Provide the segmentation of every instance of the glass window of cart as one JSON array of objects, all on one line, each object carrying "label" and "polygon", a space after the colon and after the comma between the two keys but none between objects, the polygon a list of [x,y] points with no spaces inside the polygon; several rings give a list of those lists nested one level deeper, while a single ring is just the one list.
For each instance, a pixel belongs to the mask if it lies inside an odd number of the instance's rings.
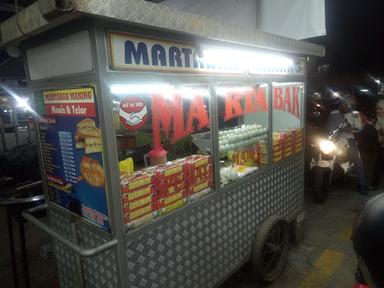
[{"label": "glass window of cart", "polygon": [[302,150],[303,134],[302,124],[303,90],[303,83],[273,83],[272,91],[273,89],[273,125],[272,148],[272,162],[276,163],[294,154],[298,153]]},{"label": "glass window of cart", "polygon": [[267,146],[268,136],[268,88],[267,84],[256,84],[254,85],[221,85],[216,88],[216,92],[218,103],[219,152],[220,162],[220,173],[221,185],[224,186],[239,179],[251,173],[268,164]]},{"label": "glass window of cart", "polygon": [[125,222],[129,229],[168,213],[210,192],[213,186],[213,167],[211,155],[212,147],[210,124],[210,101],[208,85],[137,84],[122,85],[115,84],[110,87],[113,99],[113,107],[117,139],[123,210]]}]

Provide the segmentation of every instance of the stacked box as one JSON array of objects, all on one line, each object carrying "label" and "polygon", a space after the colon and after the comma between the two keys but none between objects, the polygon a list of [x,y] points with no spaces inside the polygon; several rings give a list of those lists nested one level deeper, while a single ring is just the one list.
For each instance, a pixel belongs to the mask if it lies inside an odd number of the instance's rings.
[{"label": "stacked box", "polygon": [[129,228],[133,228],[151,220],[156,217],[170,212],[183,206],[188,199],[196,199],[208,193],[213,184],[213,169],[210,156],[205,156],[193,155],[188,157],[174,161],[170,164],[159,165],[146,168],[132,174],[125,174],[121,175],[121,184],[122,200],[124,215],[124,221]]},{"label": "stacked box", "polygon": [[186,189],[184,195],[186,198],[201,191],[209,188],[213,186],[213,167],[211,161],[211,157],[207,155],[193,155],[187,157],[183,159],[184,163],[184,171],[187,179],[186,184]]},{"label": "stacked box", "polygon": [[272,143],[272,162],[275,163],[276,163],[282,160],[283,152],[283,140],[282,136],[280,132],[273,132]]},{"label": "stacked box", "polygon": [[154,202],[156,201],[156,194],[154,186],[154,179],[153,174],[148,171],[141,171],[131,174],[124,174],[120,176],[121,182],[122,202],[123,206],[124,220],[125,224],[127,224],[138,220],[142,221],[141,217],[150,220],[153,218],[152,214]]},{"label": "stacked box", "polygon": [[293,131],[291,130],[285,130],[285,131],[281,133],[281,137],[283,140],[283,158],[285,158],[291,156],[293,151]]},{"label": "stacked box", "polygon": [[155,185],[158,195],[154,208],[161,214],[168,213],[184,205],[183,194],[186,188],[186,182],[184,170],[184,162],[180,161],[175,161],[171,164],[165,165],[159,165],[155,167]]},{"label": "stacked box", "polygon": [[302,148],[303,133],[301,128],[294,130],[293,135],[294,135],[293,138],[294,139],[293,144],[293,149],[294,153],[296,153],[301,152]]},{"label": "stacked box", "polygon": [[268,163],[268,154],[267,145],[265,140],[260,140],[257,145],[258,153],[258,164],[261,165],[267,165]]},{"label": "stacked box", "polygon": [[167,165],[161,165],[155,166],[154,176],[156,188],[159,194],[159,197],[166,197],[166,196],[176,192],[185,188],[184,162],[179,161],[175,161],[171,164]]}]

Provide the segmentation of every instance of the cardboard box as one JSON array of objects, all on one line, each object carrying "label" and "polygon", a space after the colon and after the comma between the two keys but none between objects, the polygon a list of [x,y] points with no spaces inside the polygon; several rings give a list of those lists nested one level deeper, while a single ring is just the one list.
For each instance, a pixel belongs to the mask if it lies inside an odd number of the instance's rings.
[{"label": "cardboard box", "polygon": [[[130,202],[134,201],[134,200],[151,194],[151,195],[155,193],[155,190],[153,185],[149,185],[133,190],[128,190],[128,192],[123,192],[122,195],[122,200],[124,204]],[[126,190],[121,189],[124,191]]]},{"label": "cardboard box", "polygon": [[152,204],[139,208],[132,211],[124,211],[124,221],[126,224],[132,221],[152,213]]},{"label": "cardboard box", "polygon": [[126,203],[123,204],[125,214],[126,213],[127,213],[135,210],[145,206],[152,205],[153,199],[152,194],[148,194],[150,195],[145,196],[130,202]]},{"label": "cardboard box", "polygon": [[123,174],[120,176],[120,180],[122,193],[127,193],[130,191],[135,190],[141,187],[146,186],[153,184],[153,174],[145,170],[141,170],[132,174]]}]

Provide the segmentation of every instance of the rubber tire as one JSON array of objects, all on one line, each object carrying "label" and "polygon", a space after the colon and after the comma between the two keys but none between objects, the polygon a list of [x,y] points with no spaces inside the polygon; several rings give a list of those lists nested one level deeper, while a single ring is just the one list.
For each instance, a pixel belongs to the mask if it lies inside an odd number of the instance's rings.
[{"label": "rubber tire", "polygon": [[[275,215],[268,218],[263,222],[258,231],[252,245],[251,259],[252,265],[252,275],[255,280],[261,283],[266,284],[274,282],[278,278],[285,268],[287,264],[290,246],[289,231],[289,225],[287,221],[282,217]],[[274,270],[273,273],[266,273],[263,268],[262,255],[265,243],[272,229],[276,225],[281,225],[283,233],[284,245],[279,261]]]},{"label": "rubber tire", "polygon": [[330,186],[330,178],[331,172],[329,168],[316,167],[314,178],[314,199],[315,203],[321,204],[325,202],[327,198]]}]

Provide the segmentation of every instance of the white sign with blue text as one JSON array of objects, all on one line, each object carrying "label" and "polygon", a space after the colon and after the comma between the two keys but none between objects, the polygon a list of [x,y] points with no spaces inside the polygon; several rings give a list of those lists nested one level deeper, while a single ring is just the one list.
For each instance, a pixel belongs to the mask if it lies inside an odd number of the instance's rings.
[{"label": "white sign with blue text", "polygon": [[301,62],[293,60],[282,55],[277,54],[250,52],[250,50],[238,49],[227,49],[223,47],[217,47],[210,45],[197,46],[180,42],[173,42],[151,38],[144,38],[125,33],[109,32],[110,67],[114,70],[137,70],[169,72],[214,74],[302,74]]}]

